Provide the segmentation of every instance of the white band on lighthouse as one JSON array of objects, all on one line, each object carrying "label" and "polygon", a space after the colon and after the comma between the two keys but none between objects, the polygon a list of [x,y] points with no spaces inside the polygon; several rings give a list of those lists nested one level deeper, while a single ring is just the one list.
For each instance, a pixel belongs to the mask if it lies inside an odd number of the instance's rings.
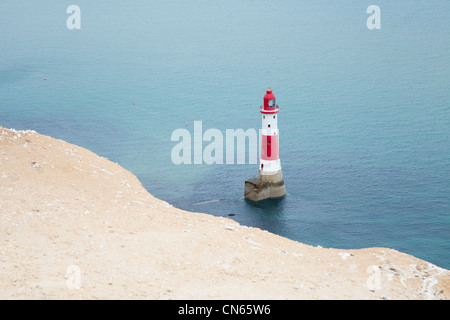
[{"label": "white band on lighthouse", "polygon": [[260,162],[261,169],[260,174],[263,175],[270,175],[278,173],[281,169],[281,164],[280,159],[274,160],[265,160],[261,159]]}]

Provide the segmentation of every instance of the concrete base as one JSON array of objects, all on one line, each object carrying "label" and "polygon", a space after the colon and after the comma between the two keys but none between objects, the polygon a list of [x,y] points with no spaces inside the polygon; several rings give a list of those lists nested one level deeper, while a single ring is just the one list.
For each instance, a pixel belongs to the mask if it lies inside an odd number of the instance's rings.
[{"label": "concrete base", "polygon": [[250,179],[245,181],[244,197],[255,202],[271,198],[280,198],[286,195],[286,192],[283,179],[281,170],[276,173],[272,175],[261,175],[261,170],[257,178]]}]

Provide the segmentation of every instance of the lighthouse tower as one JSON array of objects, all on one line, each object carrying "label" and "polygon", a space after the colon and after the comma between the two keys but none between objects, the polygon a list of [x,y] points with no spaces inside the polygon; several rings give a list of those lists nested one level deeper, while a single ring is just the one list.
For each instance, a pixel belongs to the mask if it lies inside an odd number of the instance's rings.
[{"label": "lighthouse tower", "polygon": [[279,148],[278,139],[279,135],[277,123],[277,116],[280,108],[276,104],[276,99],[271,89],[268,89],[264,97],[264,104],[259,108],[262,115],[262,130],[261,143],[260,166],[259,176],[262,180],[269,179],[271,175],[281,174],[281,167],[279,155]]},{"label": "lighthouse tower", "polygon": [[260,112],[262,116],[261,149],[259,169],[259,173],[257,178],[252,179],[245,181],[244,197],[253,201],[257,201],[269,198],[279,198],[286,195],[279,154],[279,132],[277,122],[279,107],[276,103],[276,99],[271,89],[269,89],[264,96],[264,103],[260,108]]}]

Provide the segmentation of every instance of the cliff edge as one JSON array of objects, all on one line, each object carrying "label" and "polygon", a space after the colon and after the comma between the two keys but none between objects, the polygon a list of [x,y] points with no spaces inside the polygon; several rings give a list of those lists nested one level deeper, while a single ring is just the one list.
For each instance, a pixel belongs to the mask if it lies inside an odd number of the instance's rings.
[{"label": "cliff edge", "polygon": [[450,290],[450,272],[418,258],[387,248],[371,248],[355,250],[329,249],[305,245],[256,228],[245,227],[230,219],[180,210],[148,193],[135,176],[117,164],[75,145],[30,131],[18,131],[0,127],[0,299],[448,299]]}]

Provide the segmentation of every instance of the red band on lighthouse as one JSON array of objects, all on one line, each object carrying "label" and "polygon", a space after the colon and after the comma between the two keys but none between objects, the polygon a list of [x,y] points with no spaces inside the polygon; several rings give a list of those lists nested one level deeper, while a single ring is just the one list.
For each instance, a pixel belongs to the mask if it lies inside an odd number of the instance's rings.
[{"label": "red band on lighthouse", "polygon": [[270,136],[262,135],[262,142],[261,159],[264,160],[278,160],[279,158],[279,152],[278,135]]}]

